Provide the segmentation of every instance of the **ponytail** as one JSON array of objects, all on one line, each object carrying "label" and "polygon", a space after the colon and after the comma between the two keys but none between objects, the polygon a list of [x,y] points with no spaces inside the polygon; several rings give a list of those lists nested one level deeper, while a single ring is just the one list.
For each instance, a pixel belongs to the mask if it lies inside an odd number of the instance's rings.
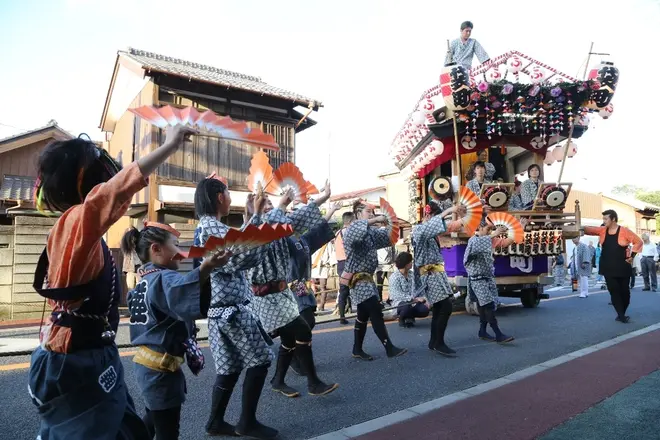
[{"label": "ponytail", "polygon": [[150,256],[149,252],[152,244],[156,243],[161,245],[166,243],[172,233],[164,229],[152,226],[148,226],[140,231],[134,227],[127,230],[121,240],[121,250],[125,257],[133,252],[135,252],[142,262],[146,263],[150,261]]}]

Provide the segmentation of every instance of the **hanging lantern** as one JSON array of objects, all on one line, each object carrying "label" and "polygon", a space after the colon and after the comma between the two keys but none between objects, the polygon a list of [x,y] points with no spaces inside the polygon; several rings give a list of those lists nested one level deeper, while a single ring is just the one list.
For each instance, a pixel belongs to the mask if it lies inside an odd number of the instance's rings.
[{"label": "hanging lantern", "polygon": [[560,162],[563,160],[564,156],[565,146],[558,146],[553,149],[552,154],[552,155],[555,160],[555,161]]},{"label": "hanging lantern", "polygon": [[575,156],[577,153],[577,145],[571,141],[568,145],[567,144],[568,150],[567,157],[571,158]]},{"label": "hanging lantern", "polygon": [[491,68],[487,70],[486,74],[485,74],[487,82],[492,83],[502,79],[502,75],[498,68],[496,67],[491,67]]},{"label": "hanging lantern", "polygon": [[452,63],[443,68],[440,78],[441,91],[446,107],[451,110],[462,110],[468,107],[470,96],[470,79],[467,70],[462,66]]},{"label": "hanging lantern", "polygon": [[545,73],[539,66],[535,66],[530,73],[530,78],[532,83],[534,84],[538,84],[544,81],[545,79]]},{"label": "hanging lantern", "polygon": [[540,149],[544,146],[545,142],[542,136],[536,136],[531,139],[530,143],[533,149]]},{"label": "hanging lantern", "polygon": [[593,110],[597,110],[605,108],[610,104],[618,83],[619,76],[619,72],[612,62],[602,62],[590,69],[588,79],[598,82],[601,85],[597,89],[592,91],[587,107]]},{"label": "hanging lantern", "polygon": [[420,111],[414,111],[412,115],[411,120],[412,120],[414,124],[422,124],[424,123],[426,114],[424,112]]},{"label": "hanging lantern", "polygon": [[613,104],[609,103],[607,106],[599,110],[599,114],[603,119],[607,119],[612,115],[613,111]]},{"label": "hanging lantern", "polygon": [[419,105],[418,107],[418,111],[423,112],[425,115],[431,113],[436,109],[432,100],[428,98],[427,98],[423,100],[422,100]]},{"label": "hanging lantern", "polygon": [[436,157],[437,157],[443,154],[444,150],[444,144],[438,139],[434,139],[431,143],[431,148],[435,156]]},{"label": "hanging lantern", "polygon": [[434,124],[437,122],[434,117],[432,113],[430,113],[425,115],[425,125],[427,126],[430,124]]},{"label": "hanging lantern", "polygon": [[555,162],[555,160],[553,156],[552,151],[548,150],[545,157],[544,162],[545,165],[550,166]]},{"label": "hanging lantern", "polygon": [[471,150],[475,148],[476,146],[476,141],[473,137],[469,136],[463,136],[461,140],[461,144],[465,150]]},{"label": "hanging lantern", "polygon": [[523,66],[522,60],[516,55],[512,55],[514,56],[509,57],[507,61],[507,66],[509,71],[514,74],[519,73]]}]

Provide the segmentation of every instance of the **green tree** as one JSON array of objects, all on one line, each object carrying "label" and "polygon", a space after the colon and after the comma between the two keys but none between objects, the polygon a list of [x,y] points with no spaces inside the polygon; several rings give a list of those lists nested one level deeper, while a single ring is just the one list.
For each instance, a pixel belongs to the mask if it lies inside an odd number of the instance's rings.
[{"label": "green tree", "polygon": [[642,191],[644,192],[639,192],[634,195],[639,199],[644,202],[652,204],[660,207],[660,191]]},{"label": "green tree", "polygon": [[612,193],[617,194],[623,195],[636,196],[638,193],[646,191],[646,189],[635,185],[627,184],[616,186],[612,189]]}]

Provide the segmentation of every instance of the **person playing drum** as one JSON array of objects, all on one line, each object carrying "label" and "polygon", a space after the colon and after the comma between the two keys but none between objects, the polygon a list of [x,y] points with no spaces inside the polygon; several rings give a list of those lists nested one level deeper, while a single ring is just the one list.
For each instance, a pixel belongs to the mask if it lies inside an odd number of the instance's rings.
[{"label": "person playing drum", "polygon": [[537,198],[538,190],[540,186],[543,182],[539,178],[541,171],[540,167],[536,164],[533,164],[529,166],[527,171],[528,179],[522,183],[520,193],[524,210],[530,210],[532,209]]}]

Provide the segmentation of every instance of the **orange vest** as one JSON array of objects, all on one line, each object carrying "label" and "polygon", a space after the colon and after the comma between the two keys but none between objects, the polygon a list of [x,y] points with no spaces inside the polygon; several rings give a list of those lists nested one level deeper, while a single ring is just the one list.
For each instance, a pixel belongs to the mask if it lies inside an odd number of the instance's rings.
[{"label": "orange vest", "polygon": [[336,234],[335,239],[335,248],[336,260],[339,261],[345,261],[346,259],[345,249],[344,248],[342,235],[346,228],[343,228]]}]

